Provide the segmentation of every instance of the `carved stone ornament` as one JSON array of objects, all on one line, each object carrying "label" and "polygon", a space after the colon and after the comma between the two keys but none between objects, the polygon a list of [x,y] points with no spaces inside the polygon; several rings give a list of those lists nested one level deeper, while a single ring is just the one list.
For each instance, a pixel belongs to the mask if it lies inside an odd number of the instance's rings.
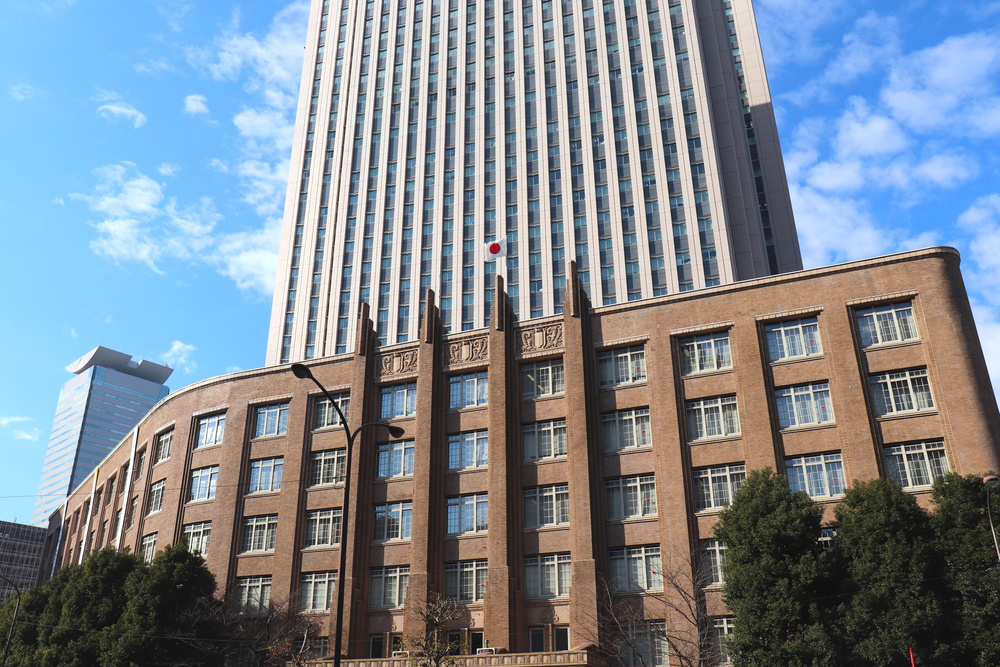
[{"label": "carved stone ornament", "polygon": [[518,339],[519,352],[523,354],[538,351],[563,348],[563,327],[562,322],[528,329],[524,329],[520,331]]},{"label": "carved stone ornament", "polygon": [[448,352],[449,356],[448,361],[449,365],[455,365],[478,361],[488,360],[489,356],[489,352],[488,337],[484,336],[476,338],[449,343],[448,348]]},{"label": "carved stone ornament", "polygon": [[381,355],[379,361],[379,373],[382,377],[390,375],[413,373],[417,371],[418,361],[418,351],[415,349],[411,349],[393,353]]}]

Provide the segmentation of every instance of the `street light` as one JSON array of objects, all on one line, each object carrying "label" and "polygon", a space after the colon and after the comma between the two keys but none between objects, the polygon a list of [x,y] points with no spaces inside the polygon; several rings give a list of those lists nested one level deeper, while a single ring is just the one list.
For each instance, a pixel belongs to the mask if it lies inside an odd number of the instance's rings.
[{"label": "street light", "polygon": [[19,588],[15,583],[4,576],[0,575],[0,579],[2,579],[12,586],[14,587],[17,596],[17,600],[11,624],[9,629],[0,667],[5,667],[8,652],[12,637],[13,630],[16,623],[16,619],[18,614],[20,602],[20,592]]},{"label": "street light", "polygon": [[355,438],[363,429],[376,426],[386,428],[392,438],[401,438],[405,432],[403,428],[378,422],[365,423],[352,432],[343,413],[338,404],[330,394],[316,379],[306,365],[296,363],[291,365],[291,369],[296,378],[312,380],[323,393],[336,411],[344,428],[347,440],[347,447],[345,465],[345,476],[343,498],[340,552],[340,561],[337,582],[338,595],[335,634],[334,667],[341,667],[344,595],[343,583],[346,576],[347,530],[350,484],[350,474],[353,444]]},{"label": "street light", "polygon": [[996,529],[993,520],[991,508],[991,492],[993,488],[1000,484],[1000,478],[996,475],[988,475],[983,478],[983,482],[987,489],[987,509],[991,532],[997,553],[998,557],[998,566],[1000,566],[1000,544],[998,541]]}]

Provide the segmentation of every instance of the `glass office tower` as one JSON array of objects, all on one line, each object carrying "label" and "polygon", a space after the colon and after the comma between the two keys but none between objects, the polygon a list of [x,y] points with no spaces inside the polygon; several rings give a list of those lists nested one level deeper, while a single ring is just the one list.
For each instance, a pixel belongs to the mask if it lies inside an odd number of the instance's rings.
[{"label": "glass office tower", "polygon": [[[488,326],[497,274],[505,275],[511,305],[521,321],[562,312],[569,260],[574,260],[594,306],[650,298],[799,269],[801,261],[751,0],[439,0],[313,0],[267,354],[268,365],[351,352],[361,302],[370,303],[382,345],[414,340],[428,287],[434,290],[449,332]],[[484,244],[507,236],[507,258],[486,262]]]}]

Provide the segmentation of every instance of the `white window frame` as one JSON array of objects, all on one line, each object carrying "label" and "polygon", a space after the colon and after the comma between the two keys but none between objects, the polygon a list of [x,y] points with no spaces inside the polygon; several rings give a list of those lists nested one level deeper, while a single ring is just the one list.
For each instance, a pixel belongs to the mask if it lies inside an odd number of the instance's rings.
[{"label": "white window frame", "polygon": [[785,470],[791,492],[804,491],[813,499],[823,499],[843,496],[845,487],[842,457],[840,452],[830,452],[832,453],[809,455],[785,459]]},{"label": "white window frame", "polygon": [[598,352],[598,363],[600,388],[606,389],[646,382],[647,378],[644,345],[620,348]]},{"label": "white window frame", "polygon": [[342,524],[342,508],[332,508],[330,509],[312,510],[306,512],[305,540],[303,548],[329,547],[339,545],[341,540]]},{"label": "white window frame", "polygon": [[679,340],[678,344],[680,349],[683,376],[732,369],[731,349],[729,341],[729,331],[713,333]]},{"label": "white window frame", "polygon": [[247,494],[266,494],[280,491],[283,473],[283,457],[276,457],[251,461],[248,483]]},{"label": "white window frame", "polygon": [[223,440],[226,417],[226,413],[224,412],[199,419],[198,428],[198,439],[195,445],[195,449],[221,444]]},{"label": "white window frame", "polygon": [[412,523],[412,501],[376,505],[374,509],[373,542],[381,542],[399,540],[407,540],[411,539]]},{"label": "white window frame", "polygon": [[568,452],[565,419],[557,419],[522,425],[522,435],[523,461],[528,462],[565,458]]},{"label": "white window frame", "polygon": [[686,402],[686,411],[689,442],[719,438],[740,436],[741,430],[736,395],[708,398]]},{"label": "white window frame", "polygon": [[611,579],[611,587],[614,592],[640,592],[664,590],[661,549],[658,545],[618,548],[609,551],[609,568]]},{"label": "white window frame", "polygon": [[655,478],[654,474],[637,476],[614,478],[605,480],[605,486],[607,517],[608,521],[618,521],[657,516],[657,504]]},{"label": "white window frame", "polygon": [[524,513],[524,529],[530,529],[545,527],[568,526],[570,519],[568,484],[555,485],[527,488],[523,489]]},{"label": "white window frame", "polygon": [[152,562],[156,553],[156,546],[158,534],[157,531],[143,536],[140,547],[140,553],[145,563],[148,564]]},{"label": "white window frame", "polygon": [[216,494],[217,485],[218,479],[219,465],[202,468],[191,471],[191,481],[189,493],[188,502],[191,502],[214,499]]},{"label": "white window frame", "polygon": [[206,559],[208,554],[212,521],[205,521],[203,522],[188,524],[183,527],[183,535],[187,541],[188,549],[191,553],[199,555]]},{"label": "white window frame", "polygon": [[488,430],[479,430],[448,435],[448,470],[463,470],[488,467]]},{"label": "white window frame", "polygon": [[520,372],[521,378],[521,396],[524,400],[564,394],[565,390],[564,362],[562,358],[522,364]]},{"label": "white window frame", "polygon": [[936,479],[948,473],[950,469],[943,440],[933,440],[885,447],[884,451],[889,477],[903,488],[910,490],[930,488]]},{"label": "white window frame", "polygon": [[461,602],[482,602],[485,597],[485,592],[488,576],[488,560],[469,560],[449,563],[444,564],[444,595],[449,598],[453,598]]},{"label": "white window frame", "polygon": [[271,553],[275,551],[278,514],[249,517],[243,517],[240,551],[243,554],[258,553]]},{"label": "white window frame", "polygon": [[488,493],[478,493],[446,498],[446,535],[456,535],[478,533],[485,533],[488,529]]},{"label": "white window frame", "polygon": [[785,429],[834,422],[834,416],[830,394],[829,383],[815,383],[815,384],[781,388],[775,390],[775,396],[779,425],[779,429]]},{"label": "white window frame", "polygon": [[867,348],[893,344],[919,339],[912,308],[912,300],[902,303],[890,304],[856,311],[855,315],[859,331],[862,347]]},{"label": "white window frame", "polygon": [[476,372],[448,377],[449,387],[449,409],[460,409],[470,407],[488,406],[488,373],[484,371]]},{"label": "white window frame", "polygon": [[268,437],[284,435],[287,431],[289,402],[256,407],[255,433],[254,438]]},{"label": "white window frame", "polygon": [[812,317],[793,320],[789,320],[766,325],[764,329],[768,350],[768,355],[771,362],[822,355],[823,351],[818,329],[818,317]]},{"label": "white window frame", "polygon": [[[315,398],[315,405],[314,430],[319,430],[327,428],[335,428],[342,427],[343,425],[337,412],[333,407],[329,399],[324,396]],[[332,394],[334,400],[344,414],[345,417],[349,419],[350,399],[350,393]]]},{"label": "white window frame", "polygon": [[328,571],[324,572],[305,572],[301,574],[300,601],[300,611],[304,613],[313,613],[328,612],[331,608],[332,597],[338,575],[338,571]]},{"label": "white window frame", "polygon": [[154,466],[169,459],[172,445],[173,429],[165,433],[157,436],[157,441],[155,453]]},{"label": "white window frame", "polygon": [[692,471],[696,512],[716,512],[729,506],[746,479],[746,464],[733,464],[696,469]]},{"label": "white window frame", "polygon": [[147,511],[146,516],[150,516],[161,511],[163,503],[166,479],[161,479],[151,485],[147,505]]},{"label": "white window frame", "polygon": [[336,449],[312,453],[310,471],[310,487],[342,485],[345,481],[346,469],[346,449]]},{"label": "white window frame", "polygon": [[897,414],[904,414],[936,410],[926,368],[917,368],[871,376],[870,381],[876,414],[880,417]]},{"label": "white window frame", "polygon": [[[664,621],[651,621],[643,623],[625,626],[624,630],[632,639],[623,643],[619,651],[618,661],[622,667],[667,667],[669,663],[669,648],[666,636],[666,626]],[[633,645],[638,646],[643,653],[638,655]]]},{"label": "white window frame", "polygon": [[385,386],[380,389],[380,410],[381,420],[408,417],[416,414],[416,382]]},{"label": "white window frame", "polygon": [[711,619],[710,634],[710,642],[712,649],[712,653],[709,662],[713,667],[732,664],[728,653],[727,642],[728,637],[734,633],[735,625],[735,618],[730,616],[725,617],[715,617]]},{"label": "white window frame", "polygon": [[704,539],[700,541],[701,561],[702,570],[700,580],[701,585],[706,588],[720,587],[725,581],[724,567],[727,561],[725,541],[713,539]]},{"label": "white window frame", "polygon": [[[389,608],[402,607],[405,603],[409,574],[409,566],[374,568],[370,569],[369,606],[373,608]],[[391,588],[386,585],[391,583]]]},{"label": "white window frame", "polygon": [[572,560],[570,552],[558,554],[544,554],[524,557],[525,591],[524,595],[526,599],[541,599],[564,598],[569,596],[572,583]]},{"label": "white window frame", "polygon": [[400,477],[412,477],[414,469],[414,440],[408,440],[378,444],[376,477],[380,479],[386,479]]},{"label": "white window frame", "polygon": [[602,414],[602,431],[603,449],[605,453],[609,453],[637,449],[647,449],[652,447],[650,423],[650,411],[648,407],[625,410]]},{"label": "white window frame", "polygon": [[270,607],[270,602],[272,578],[269,574],[264,576],[254,576],[238,578],[236,589],[236,609],[237,613],[249,615],[258,615],[266,613]]}]

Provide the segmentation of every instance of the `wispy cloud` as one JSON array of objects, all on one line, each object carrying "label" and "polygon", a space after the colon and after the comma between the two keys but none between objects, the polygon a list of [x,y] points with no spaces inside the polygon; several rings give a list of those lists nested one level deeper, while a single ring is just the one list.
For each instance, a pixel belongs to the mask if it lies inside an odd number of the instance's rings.
[{"label": "wispy cloud", "polygon": [[193,115],[200,114],[205,114],[210,113],[206,103],[207,99],[204,95],[187,95],[184,100],[184,109],[185,113]]},{"label": "wispy cloud", "polygon": [[191,358],[192,353],[197,349],[194,345],[186,344],[178,340],[174,340],[170,349],[166,352],[160,355],[160,359],[167,365],[174,368],[182,368],[187,373],[191,373],[197,369],[197,365]]},{"label": "wispy cloud", "polygon": [[31,420],[31,418],[22,416],[0,416],[0,427],[6,427],[11,424],[18,423]]},{"label": "wispy cloud", "polygon": [[187,13],[193,6],[181,0],[157,0],[154,4],[159,14],[166,20],[169,27],[175,32],[182,32],[182,26],[181,21]]},{"label": "wispy cloud", "polygon": [[146,116],[139,111],[133,106],[124,100],[118,93],[103,90],[97,95],[92,98],[96,102],[105,102],[99,106],[97,110],[97,114],[110,121],[122,119],[132,122],[135,128],[141,128],[147,121]]},{"label": "wispy cloud", "polygon": [[134,65],[134,68],[137,73],[144,74],[158,74],[164,72],[172,71],[174,68],[164,59],[156,59],[143,63],[138,63]]},{"label": "wispy cloud", "polygon": [[65,202],[63,198],[61,197],[57,197],[51,202],[60,206],[65,206]]},{"label": "wispy cloud", "polygon": [[174,176],[181,171],[180,165],[173,163],[161,163],[157,169],[158,173],[164,176]]},{"label": "wispy cloud", "polygon": [[759,0],[753,4],[761,40],[768,55],[767,65],[771,68],[816,61],[829,49],[819,38],[816,33],[849,13],[844,10],[850,0]]},{"label": "wispy cloud", "polygon": [[14,438],[17,440],[23,440],[37,442],[41,436],[41,432],[38,428],[34,428],[29,431],[21,430],[14,430]]},{"label": "wispy cloud", "polygon": [[75,332],[75,327],[70,327],[69,332],[72,338],[78,338],[78,335],[76,331]]},{"label": "wispy cloud", "polygon": [[16,101],[20,102],[32,99],[41,95],[42,91],[28,84],[17,84],[12,86],[9,92],[12,99]]}]

